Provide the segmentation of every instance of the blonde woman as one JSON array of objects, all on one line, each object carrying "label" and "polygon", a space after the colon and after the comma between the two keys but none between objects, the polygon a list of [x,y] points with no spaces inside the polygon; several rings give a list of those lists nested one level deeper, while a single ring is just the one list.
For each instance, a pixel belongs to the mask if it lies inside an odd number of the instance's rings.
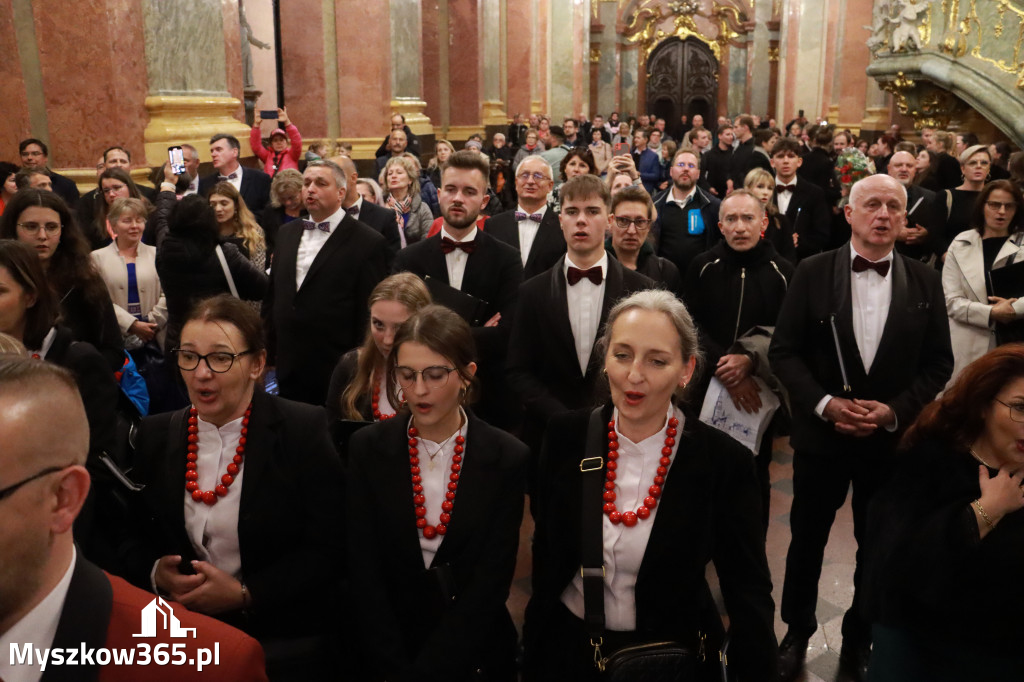
[{"label": "blonde woman", "polygon": [[394,211],[399,230],[404,234],[406,243],[413,243],[425,237],[434,219],[430,209],[421,199],[417,165],[412,160],[402,156],[389,158],[380,175],[379,181],[385,193],[385,205]]},{"label": "blonde woman", "polygon": [[797,260],[796,246],[798,241],[798,236],[794,231],[787,217],[779,212],[774,201],[776,180],[772,174],[761,168],[754,168],[745,177],[744,188],[756,196],[765,208],[769,219],[768,226],[761,237],[771,242],[780,255],[791,263],[795,264]]}]

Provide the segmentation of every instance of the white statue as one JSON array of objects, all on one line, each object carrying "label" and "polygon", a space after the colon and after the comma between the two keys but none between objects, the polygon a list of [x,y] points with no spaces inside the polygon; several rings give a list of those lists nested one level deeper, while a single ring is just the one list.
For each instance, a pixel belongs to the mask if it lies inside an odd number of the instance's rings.
[{"label": "white statue", "polygon": [[889,24],[891,20],[891,9],[890,0],[876,0],[872,13],[872,25],[862,27],[872,33],[866,42],[866,44],[873,56],[888,43],[890,28]]},{"label": "white statue", "polygon": [[895,27],[892,32],[891,39],[891,52],[897,52],[905,48],[909,51],[918,50],[922,47],[919,29],[921,21],[921,15],[927,11],[929,4],[926,0],[895,0],[895,15],[889,20]]}]

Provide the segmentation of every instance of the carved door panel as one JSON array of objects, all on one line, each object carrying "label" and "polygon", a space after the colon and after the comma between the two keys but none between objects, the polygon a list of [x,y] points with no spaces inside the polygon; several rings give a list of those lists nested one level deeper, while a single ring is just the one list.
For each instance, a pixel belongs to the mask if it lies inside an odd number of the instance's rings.
[{"label": "carved door panel", "polygon": [[678,123],[680,116],[685,113],[691,118],[696,114],[704,116],[705,126],[713,126],[717,116],[718,62],[708,47],[698,39],[690,37],[684,40],[674,37],[665,40],[652,52],[647,69],[647,108],[650,113],[666,119],[670,128]]}]

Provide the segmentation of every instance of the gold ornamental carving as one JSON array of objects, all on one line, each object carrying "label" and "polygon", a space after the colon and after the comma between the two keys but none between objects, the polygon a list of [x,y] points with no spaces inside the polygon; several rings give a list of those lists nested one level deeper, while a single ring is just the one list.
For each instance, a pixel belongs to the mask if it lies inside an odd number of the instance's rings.
[{"label": "gold ornamental carving", "polygon": [[947,91],[926,81],[917,81],[908,77],[902,72],[898,72],[895,79],[879,82],[879,87],[893,95],[897,107],[901,114],[912,117],[915,122],[915,128],[919,130],[924,127],[946,128],[953,117],[965,109],[963,102]]},{"label": "gold ornamental carving", "polygon": [[780,47],[768,47],[768,61],[772,63],[776,63],[780,61]]},{"label": "gold ornamental carving", "polygon": [[[704,9],[698,0],[678,0],[674,2],[664,3],[658,0],[641,0],[628,16],[623,17],[621,34],[626,43],[637,45],[645,62],[657,45],[667,38],[676,37],[684,40],[689,37],[694,37],[707,45],[717,59],[721,60],[723,47],[738,40],[753,28],[753,23],[741,9],[715,2],[710,11]],[[696,18],[702,19],[716,28],[716,35],[707,35],[698,25]],[[658,26],[671,19],[672,23],[670,30],[664,30]]]},{"label": "gold ornamental carving", "polygon": [[[992,65],[1004,72],[1017,76],[1016,87],[1024,90],[1024,10],[1009,0],[997,0],[996,7],[997,20],[991,27],[991,37],[986,36],[986,24],[979,15],[977,0],[970,0],[964,4],[959,0],[943,0],[942,8],[945,18],[945,35],[939,46],[940,50],[957,59],[968,55]],[[1012,57],[1006,58],[1006,38],[1012,39]],[[1001,47],[1003,55],[997,53]]]}]

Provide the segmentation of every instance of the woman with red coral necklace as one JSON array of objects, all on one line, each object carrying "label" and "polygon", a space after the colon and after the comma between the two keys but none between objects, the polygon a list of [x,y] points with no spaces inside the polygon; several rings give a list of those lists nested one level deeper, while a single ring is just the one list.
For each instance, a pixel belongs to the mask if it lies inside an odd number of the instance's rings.
[{"label": "woman with red coral necklace", "polygon": [[482,421],[463,406],[472,391],[476,369],[474,344],[468,324],[448,308],[430,305],[413,315],[398,331],[388,365],[393,376],[392,403],[397,404],[396,388],[402,388],[408,408],[392,419],[358,431],[350,442],[348,481],[348,537],[354,612],[346,617],[359,625],[359,662],[353,680],[515,680],[516,630],[505,606],[515,566],[524,501],[526,445]]},{"label": "woman with red coral necklace", "polygon": [[[526,680],[604,680],[594,663],[630,646],[673,641],[698,657],[702,648],[713,667],[718,665],[716,646],[722,641],[723,627],[704,575],[707,562],[714,561],[732,628],[728,658],[736,678],[743,680],[773,680],[777,647],[773,627],[774,607],[760,516],[759,492],[751,453],[728,436],[704,424],[673,398],[681,398],[692,377],[700,354],[695,326],[684,306],[669,292],[654,290],[636,293],[612,308],[601,340],[611,397],[609,405],[552,418],[542,450],[534,549],[533,593],[527,611],[524,641],[526,652]],[[593,562],[583,551],[588,530],[601,542],[592,544]],[[684,677],[665,675],[659,679],[707,680],[704,669]],[[598,568],[585,589],[581,565]],[[603,614],[594,610],[603,593]],[[599,625],[587,627],[585,617]]]},{"label": "woman with red coral necklace", "polygon": [[247,631],[264,645],[269,679],[296,675],[303,679],[325,679],[331,674],[332,634],[338,627],[336,615],[340,602],[343,541],[338,531],[343,522],[339,501],[343,486],[340,460],[331,445],[324,410],[266,394],[258,384],[266,359],[260,318],[246,303],[226,295],[199,302],[184,324],[178,347],[172,351],[190,397],[191,407],[145,419],[139,434],[135,475],[145,486],[146,518],[152,517],[152,528],[137,534],[150,544],[139,556],[142,572],[135,579],[190,609],[213,616]]}]

